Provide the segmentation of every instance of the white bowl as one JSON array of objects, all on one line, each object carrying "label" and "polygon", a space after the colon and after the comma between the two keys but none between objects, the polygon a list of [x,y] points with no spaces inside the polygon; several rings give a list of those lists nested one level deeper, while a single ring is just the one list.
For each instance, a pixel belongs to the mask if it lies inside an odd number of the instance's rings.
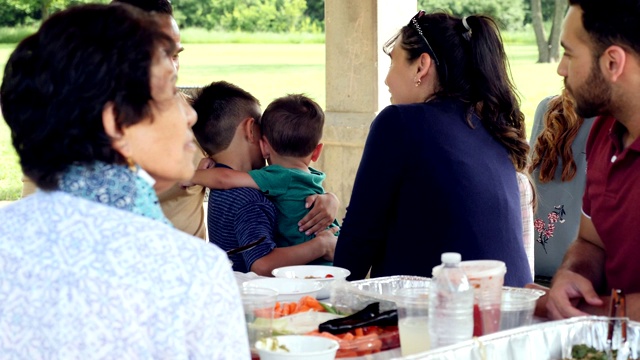
[{"label": "white bowl", "polygon": [[266,338],[257,341],[255,346],[258,351],[261,360],[289,360],[293,359],[316,360],[333,360],[339,347],[339,342],[326,338],[316,336],[294,335],[286,335]]},{"label": "white bowl", "polygon": [[[330,297],[330,286],[333,281],[339,279],[345,279],[350,275],[350,271],[341,267],[318,265],[301,265],[299,266],[290,266],[277,268],[272,271],[272,274],[277,278],[302,279],[320,282],[323,286],[322,290],[318,293],[317,298],[320,299],[325,299]],[[327,277],[327,275],[331,275],[333,277]]]},{"label": "white bowl", "polygon": [[250,280],[243,283],[243,287],[250,287],[267,288],[272,289],[278,292],[277,301],[282,302],[291,302],[298,301],[305,296],[310,296],[315,298],[323,286],[321,283],[315,281],[311,281],[300,279],[272,278],[260,278],[258,279]]}]

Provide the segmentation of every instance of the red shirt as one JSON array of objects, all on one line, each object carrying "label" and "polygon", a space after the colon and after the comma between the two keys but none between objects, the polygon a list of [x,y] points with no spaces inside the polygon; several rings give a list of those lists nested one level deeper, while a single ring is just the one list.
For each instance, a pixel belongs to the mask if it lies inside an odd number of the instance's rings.
[{"label": "red shirt", "polygon": [[640,292],[640,220],[640,138],[635,140],[629,147],[623,149],[622,136],[627,129],[612,117],[599,117],[594,123],[587,142],[587,175],[585,191],[583,198],[583,212],[590,217],[605,247],[605,274],[608,287],[620,289],[627,293]]}]

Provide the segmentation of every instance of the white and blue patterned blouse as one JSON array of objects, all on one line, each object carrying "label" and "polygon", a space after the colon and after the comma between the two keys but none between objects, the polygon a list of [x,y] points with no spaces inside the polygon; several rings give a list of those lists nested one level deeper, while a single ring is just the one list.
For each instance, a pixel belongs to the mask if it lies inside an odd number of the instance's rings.
[{"label": "white and blue patterned blouse", "polygon": [[40,192],[0,209],[0,359],[249,359],[249,354],[245,323],[239,292],[226,256],[220,249],[154,220],[59,192]]}]

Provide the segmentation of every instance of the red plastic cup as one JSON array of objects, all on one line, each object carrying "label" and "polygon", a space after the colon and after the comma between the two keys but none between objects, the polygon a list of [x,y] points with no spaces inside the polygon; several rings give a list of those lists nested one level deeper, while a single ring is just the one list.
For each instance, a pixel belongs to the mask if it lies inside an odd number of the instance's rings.
[{"label": "red plastic cup", "polygon": [[[474,290],[474,329],[473,336],[480,336],[496,332],[500,330],[500,311],[502,299],[502,288],[506,271],[506,266],[504,262],[495,260],[476,260],[472,261],[463,261],[459,264],[467,276],[471,285]],[[433,268],[432,274],[435,276],[440,269],[442,264]]]}]

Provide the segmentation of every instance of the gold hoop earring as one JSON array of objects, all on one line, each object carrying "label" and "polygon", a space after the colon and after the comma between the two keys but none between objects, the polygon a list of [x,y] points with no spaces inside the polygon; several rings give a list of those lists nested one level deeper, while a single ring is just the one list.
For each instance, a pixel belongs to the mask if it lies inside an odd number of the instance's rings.
[{"label": "gold hoop earring", "polygon": [[129,170],[133,172],[137,172],[137,168],[135,164],[135,163],[132,158],[128,157],[126,159]]}]

